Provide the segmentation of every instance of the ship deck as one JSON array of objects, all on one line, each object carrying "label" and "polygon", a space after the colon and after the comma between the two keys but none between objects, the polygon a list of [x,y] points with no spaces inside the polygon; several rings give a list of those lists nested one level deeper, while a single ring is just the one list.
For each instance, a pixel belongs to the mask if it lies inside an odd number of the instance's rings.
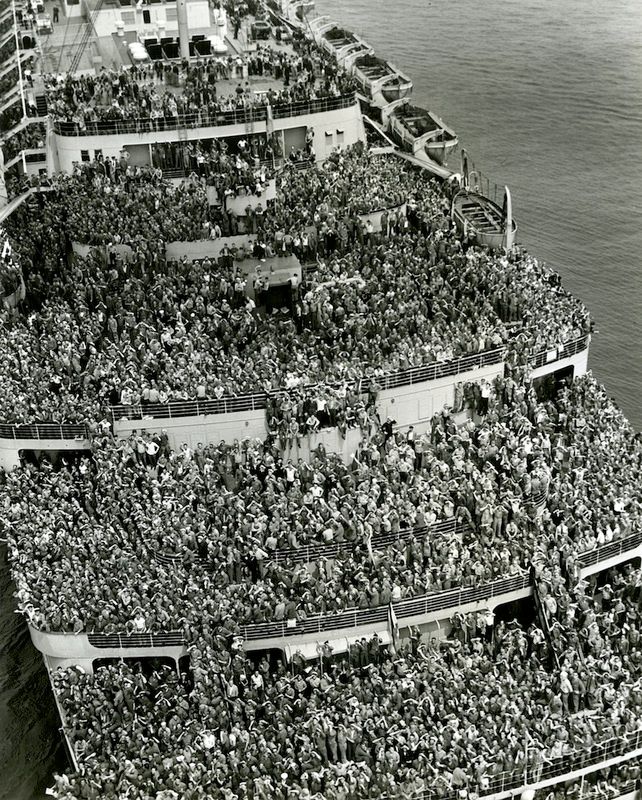
[{"label": "ship deck", "polygon": [[[33,73],[36,78],[38,74],[66,74],[78,58],[74,73],[92,72],[97,68],[103,67],[117,70],[123,67],[127,68],[133,65],[127,46],[138,38],[135,31],[125,31],[121,38],[115,33],[109,36],[96,36],[90,33],[90,23],[83,18],[61,17],[58,23],[52,23],[51,33],[43,32],[38,33],[41,54],[34,66]],[[236,39],[230,29],[225,39],[228,49],[226,54],[201,56],[201,60],[216,58],[225,59],[254,51],[257,47],[249,41],[243,29]],[[250,78],[250,82],[256,91],[266,91],[270,88],[284,89],[283,81]],[[212,36],[215,29],[215,20],[210,7],[210,28],[190,27],[190,35]],[[287,42],[277,42],[272,38],[258,43],[294,55],[293,47]],[[61,4],[55,0],[45,0],[45,12],[53,21],[53,9]],[[178,36],[169,31],[167,36]],[[223,82],[220,89],[224,90]]]},{"label": "ship deck", "polygon": [[[37,94],[44,91],[42,76],[48,74],[64,75],[68,72],[81,48],[90,24],[81,19],[63,19],[54,25],[51,33],[40,34],[41,55],[33,70],[34,87]],[[137,39],[135,31],[126,31],[124,36],[120,37],[116,34],[104,37],[89,36],[87,43],[80,55],[74,74],[93,73],[103,68],[116,70],[132,67],[134,63],[129,54],[128,45]],[[281,91],[287,87],[283,77],[276,78],[270,75],[252,75],[242,78],[237,75],[217,78],[216,85],[218,95],[222,98],[233,96],[238,84],[248,82],[252,91],[259,95],[270,90]],[[245,53],[251,56],[256,46],[247,42],[243,32],[235,39],[230,32],[225,41],[229,50],[223,55],[200,56],[201,62],[216,59],[226,60]],[[276,42],[273,38],[258,43],[273,50],[295,56],[295,52],[290,42]],[[177,95],[183,94],[184,88],[181,82],[177,87],[164,82],[158,84],[162,91]],[[190,28],[190,34],[200,34],[211,35],[212,29]],[[54,0],[45,0],[46,12],[53,16]],[[138,85],[149,84],[149,79],[137,80]],[[181,59],[163,60],[163,63],[175,63]],[[148,65],[158,62],[148,61],[142,63]],[[190,61],[196,64],[199,59],[195,58]]]}]

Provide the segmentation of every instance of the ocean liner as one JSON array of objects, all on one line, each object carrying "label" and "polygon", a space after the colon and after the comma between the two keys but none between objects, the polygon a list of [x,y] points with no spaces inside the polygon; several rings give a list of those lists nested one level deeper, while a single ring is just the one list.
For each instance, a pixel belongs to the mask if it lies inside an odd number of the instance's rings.
[{"label": "ocean liner", "polygon": [[[534,654],[545,647],[562,674],[546,587],[551,575],[531,553],[519,558],[497,553],[497,570],[434,583],[428,591],[389,589],[385,574],[392,552],[406,564],[418,541],[437,559],[470,550],[509,519],[568,529],[558,504],[551,501],[546,458],[563,438],[558,432],[535,459],[526,425],[517,429],[515,458],[530,466],[527,501],[478,521],[445,506],[443,519],[414,507],[412,526],[393,505],[409,499],[403,488],[356,483],[362,444],[379,435],[384,458],[396,439],[414,453],[410,469],[423,469],[416,436],[447,453],[440,437],[483,428],[493,384],[510,393],[516,414],[530,402],[527,390],[553,398],[575,380],[586,386],[591,325],[552,271],[542,270],[516,246],[509,189],[503,207],[464,166],[460,174],[446,166],[458,136],[437,116],[411,104],[412,82],[354,33],[314,13],[312,3],[94,0],[52,2],[2,4],[3,163],[0,199],[4,227],[2,287],[7,329],[29,308],[29,325],[43,326],[48,287],[38,280],[38,256],[18,236],[25,219],[36,229],[38,216],[87,174],[87,193],[138,192],[148,179],[157,205],[198,188],[208,207],[202,238],[163,241],[161,256],[143,234],[127,238],[118,226],[98,239],[99,220],[91,220],[83,242],[72,239],[82,220],[60,220],[61,269],[82,273],[86,263],[113,275],[108,294],[88,285],[86,300],[100,335],[126,346],[155,321],[127,308],[127,336],[112,319],[120,297],[157,267],[165,280],[172,270],[205,269],[203,282],[224,281],[225,304],[206,313],[221,320],[249,308],[248,339],[294,323],[302,338],[323,297],[354,296],[354,318],[368,314],[363,297],[379,295],[366,269],[352,276],[342,261],[327,269],[345,233],[329,231],[341,165],[371,158],[388,176],[403,173],[437,198],[432,220],[415,192],[369,190],[375,207],[343,194],[359,224],[345,234],[344,251],[379,246],[415,231],[427,242],[421,269],[454,259],[463,273],[468,261],[484,269],[490,260],[526,280],[533,274],[570,315],[552,339],[535,330],[511,285],[479,299],[497,323],[448,346],[416,328],[424,359],[398,353],[382,367],[377,350],[386,346],[372,329],[372,363],[331,372],[335,351],[326,352],[328,393],[303,370],[249,389],[241,368],[232,392],[219,383],[170,396],[155,384],[137,393],[134,363],[131,375],[83,420],[15,409],[0,427],[0,462],[14,489],[4,486],[5,529],[19,608],[50,675],[71,766],[49,792],[56,797],[225,797],[505,797],[586,780],[606,766],[623,769],[642,754],[641,728],[632,721],[611,737],[605,724],[584,747],[523,745],[521,762],[500,762],[495,752],[469,760],[465,732],[450,720],[446,751],[435,751],[431,731],[419,730],[423,697],[409,688],[416,658],[436,659],[462,648],[462,617],[489,620],[478,647],[494,641],[492,627],[508,608],[534,609]],[[282,455],[277,492],[294,491],[296,463],[312,472],[302,505],[327,508],[316,539],[299,524],[284,532],[273,516],[269,534],[255,524],[258,503],[249,502],[235,537],[252,545],[248,564],[237,563],[231,544],[226,567],[213,568],[227,527],[203,537],[196,525],[198,481],[204,482],[211,515],[239,500],[241,442],[267,439]],[[624,522],[631,500],[614,498],[610,534],[564,554],[566,576],[581,582],[642,556],[642,538]],[[195,529],[161,531],[132,543],[146,510],[108,488],[111,447],[125,451],[153,503],[175,511],[183,501]],[[416,707],[408,722],[387,729],[383,749],[357,732],[350,708],[379,667],[397,704]],[[320,581],[353,566],[356,551],[377,577],[376,600],[315,606],[306,574]],[[174,587],[177,599],[201,575],[202,616],[175,616],[171,602],[155,594],[146,607],[131,600],[145,592],[124,579],[141,553],[153,566],[151,581]],[[54,364],[59,373],[40,389],[60,398],[73,385],[81,398],[96,391],[101,372],[89,368],[100,343],[89,341]],[[51,526],[34,529],[40,473],[69,474],[64,529],[56,530],[50,510],[40,512]],[[106,558],[116,566],[103,585],[87,584],[101,610],[89,622],[67,597]],[[261,585],[281,566],[290,577],[280,611],[264,612],[259,595],[243,594],[243,582]],[[218,588],[257,607],[252,621],[213,609],[207,593]],[[301,186],[316,170],[324,177],[309,209],[290,207],[281,185]],[[172,333],[153,346],[158,361],[201,311],[190,299],[173,318]],[[347,534],[341,498],[368,509],[368,524]],[[276,226],[268,242],[257,220],[275,209],[290,221],[294,236]],[[319,475],[328,457],[340,462],[336,506]],[[101,493],[123,507],[132,525],[105,522]],[[48,603],[33,554],[46,556],[53,593]],[[215,158],[244,181],[215,180],[207,166]],[[308,396],[317,398],[303,431],[291,422]],[[462,447],[443,461],[445,473],[469,456]],[[505,466],[489,451],[483,482]],[[288,712],[264,687],[272,681],[284,691]],[[175,494],[162,488],[182,458]],[[253,753],[254,724],[264,732],[263,753]],[[261,491],[275,459],[263,475],[257,466],[252,488]],[[461,663],[452,655],[448,673],[458,687]],[[376,688],[369,701],[382,713],[386,701]],[[207,448],[221,447],[221,464],[208,461]],[[311,258],[312,240],[322,231],[325,243]],[[256,357],[278,366],[268,345]],[[339,414],[353,403],[362,417]],[[192,481],[191,460],[205,476]],[[16,359],[30,359],[17,343]],[[180,354],[185,365],[196,347]],[[226,476],[208,485],[209,473]],[[598,705],[581,713],[599,716]]]}]

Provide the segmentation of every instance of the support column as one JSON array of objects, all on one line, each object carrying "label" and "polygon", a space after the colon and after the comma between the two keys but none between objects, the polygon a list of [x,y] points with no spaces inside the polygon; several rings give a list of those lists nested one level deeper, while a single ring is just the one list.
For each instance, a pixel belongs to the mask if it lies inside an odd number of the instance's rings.
[{"label": "support column", "polygon": [[180,49],[181,57],[187,59],[190,57],[189,50],[189,33],[187,13],[187,0],[176,0],[177,6],[177,14],[179,38]]}]

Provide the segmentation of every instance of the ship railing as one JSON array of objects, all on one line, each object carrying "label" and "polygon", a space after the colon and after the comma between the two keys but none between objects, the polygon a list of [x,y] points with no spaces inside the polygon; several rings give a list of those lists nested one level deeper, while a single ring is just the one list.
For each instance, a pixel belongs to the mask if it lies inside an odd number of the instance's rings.
[{"label": "ship railing", "polygon": [[467,530],[469,526],[458,525],[455,518],[438,521],[429,526],[422,526],[410,528],[404,528],[397,531],[377,534],[373,534],[369,541],[356,541],[332,542],[325,544],[313,544],[295,548],[281,548],[270,553],[267,560],[280,564],[285,562],[302,563],[310,563],[323,559],[332,559],[347,551],[353,550],[357,546],[367,547],[369,545],[374,550],[386,548],[399,542],[405,542],[412,538],[419,538],[427,536],[455,534]]},{"label": "ship railing", "polygon": [[184,635],[181,631],[170,631],[158,633],[136,633],[126,634],[116,633],[112,634],[100,633],[88,633],[89,644],[96,648],[105,649],[148,648],[173,647],[186,645]]},{"label": "ship railing", "polygon": [[[301,620],[288,620],[244,625],[241,629],[244,640],[253,641],[268,638],[288,638],[313,633],[329,632],[340,629],[362,627],[370,624],[384,622],[388,617],[388,605],[369,609],[349,609],[333,613],[317,615]],[[531,585],[527,571],[515,576],[501,579],[476,587],[465,587],[452,590],[446,590],[391,603],[398,620],[419,616],[447,609],[455,609],[460,606],[493,598],[515,591],[526,589]]]},{"label": "ship railing", "polygon": [[160,551],[150,548],[154,558],[158,563],[164,566],[172,566],[178,563],[182,560],[180,554],[171,554],[161,553]]},{"label": "ship railing", "polygon": [[0,424],[0,438],[6,439],[23,440],[84,440],[89,438],[88,427],[84,424],[33,423],[35,424]]},{"label": "ship railing", "polygon": [[167,403],[140,403],[129,405],[122,404],[110,406],[112,421],[123,419],[136,420],[143,420],[149,418],[173,419],[171,418],[217,414],[225,414],[266,409],[267,403],[267,396],[265,392],[251,394],[230,396],[226,396],[216,399],[208,399],[181,401],[171,401]]},{"label": "ship railing", "polygon": [[[456,535],[470,529],[469,524],[461,525],[453,518],[438,521],[429,526],[422,526],[401,529],[394,532],[375,534],[368,540],[335,542],[305,545],[300,547],[280,548],[269,553],[265,561],[279,564],[288,563],[311,563],[325,559],[333,559],[338,557],[346,551],[352,551],[359,546],[379,550],[401,542],[405,544],[409,539],[430,536]],[[169,553],[164,553],[148,545],[156,561],[163,565],[169,566],[185,559],[185,554]],[[197,556],[195,562],[205,566],[209,563],[207,558]]]},{"label": "ship railing", "polygon": [[365,377],[361,383],[367,385],[374,380],[382,390],[411,385],[441,378],[453,376],[487,366],[495,365],[501,363],[504,357],[504,351],[500,347],[442,362],[435,362],[422,366],[414,367],[392,373],[388,373],[371,378]]},{"label": "ship railing", "polygon": [[338,612],[312,616],[306,619],[259,623],[241,627],[241,634],[244,640],[251,641],[272,638],[280,638],[293,637],[358,627],[385,622],[388,618],[389,611],[387,605],[369,609],[350,609]]},{"label": "ship railing", "polygon": [[285,104],[276,104],[272,107],[274,119],[280,119],[311,114],[326,113],[332,111],[348,108],[356,104],[356,94],[353,92],[346,94],[333,97],[319,98]]},{"label": "ship railing", "polygon": [[592,566],[599,563],[627,552],[633,551],[642,545],[642,532],[638,532],[585,552],[579,555],[578,562],[580,568]]},{"label": "ship railing", "polygon": [[25,148],[18,151],[15,156],[5,162],[5,169],[8,169],[21,162],[26,163],[43,163],[47,161],[46,148]]},{"label": "ship railing", "polygon": [[[253,124],[268,121],[267,105],[255,105],[247,107],[240,107],[232,110],[211,112],[204,110],[198,112],[171,116],[123,118],[87,121],[81,124],[73,121],[57,120],[53,121],[53,130],[57,135],[72,137],[154,133],[164,131]],[[356,103],[355,92],[335,97],[319,98],[290,103],[277,103],[272,106],[272,115],[275,120],[310,114],[324,113],[350,107]]]},{"label": "ship railing", "polygon": [[[505,576],[478,586],[461,587],[428,593],[423,595],[392,602],[392,608],[398,620],[406,620],[445,610],[454,610],[466,605],[504,597],[512,593],[530,589],[532,585],[529,572],[525,570],[511,576]],[[245,641],[258,641],[262,639],[291,638],[308,634],[327,633],[337,630],[361,627],[384,622],[388,619],[389,605],[365,609],[353,608],[311,616],[305,619],[294,619],[247,624],[241,627],[241,635]],[[120,634],[88,633],[89,643],[96,647],[109,648],[178,646],[185,643],[182,632],[178,631],[169,632]],[[593,564],[638,547],[642,542],[642,532],[579,555],[580,565]],[[171,557],[166,557],[169,564],[176,561]]]},{"label": "ship railing", "polygon": [[[164,404],[138,403],[130,405],[117,404],[109,407],[112,420],[127,419],[169,418],[231,413],[237,411],[266,409],[268,394],[264,392],[245,395],[227,396],[217,399],[170,401]],[[359,380],[348,381],[349,385],[366,392],[374,382],[382,390],[417,384],[470,371],[486,366],[500,364],[505,356],[501,347],[443,362],[434,362],[429,364],[374,376],[365,376]],[[286,393],[288,389],[279,389],[270,393],[276,395]],[[311,390],[317,384],[304,387]]]},{"label": "ship railing", "polygon": [[37,116],[33,117],[26,117],[17,122],[14,126],[2,134],[3,142],[7,142],[11,138],[19,133],[27,127],[33,124],[40,123],[44,123],[47,121],[47,117],[41,116]]},{"label": "ship railing", "polygon": [[393,603],[393,608],[398,619],[420,616],[448,609],[455,609],[462,606],[490,599],[516,591],[529,588],[531,584],[527,572],[511,577],[504,578],[476,587],[463,587],[452,590],[447,590]]},{"label": "ship railing", "polygon": [[591,337],[587,334],[576,339],[545,351],[542,351],[528,358],[530,366],[535,369],[565,358],[571,357],[587,349]]},{"label": "ship railing", "polygon": [[[642,755],[642,731],[638,730],[594,744],[589,748],[573,751],[557,758],[545,759],[543,763],[518,770],[502,772],[492,777],[479,795],[481,800],[506,794],[517,796],[523,790],[531,786],[543,784],[548,786],[596,771],[606,766],[613,766]],[[445,793],[427,790],[409,795],[412,800],[457,800],[460,794],[456,791]]]},{"label": "ship railing", "polygon": [[[160,167],[164,179],[181,179],[190,177],[192,175],[199,176],[199,170],[188,167]],[[276,157],[272,159],[261,160],[260,165],[268,167],[272,172],[272,177],[278,173],[283,166],[284,162],[281,157]]]},{"label": "ship railing", "polygon": [[204,110],[199,112],[187,114],[178,114],[174,116],[142,117],[88,121],[81,124],[72,121],[54,120],[53,129],[56,134],[63,136],[85,136],[153,133],[180,129],[184,128],[191,129],[206,127],[216,127],[264,122],[268,119],[266,106],[254,106],[247,108],[243,107],[227,111],[209,112]]}]

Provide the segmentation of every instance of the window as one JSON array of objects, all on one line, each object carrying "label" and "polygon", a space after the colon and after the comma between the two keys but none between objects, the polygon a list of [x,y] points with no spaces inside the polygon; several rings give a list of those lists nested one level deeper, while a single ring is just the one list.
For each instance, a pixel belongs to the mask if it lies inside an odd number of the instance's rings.
[{"label": "window", "polygon": [[151,15],[150,10],[147,9],[143,10],[143,20],[144,24],[150,24],[151,22]]},{"label": "window", "polygon": [[94,158],[97,159],[102,157],[102,149],[98,149],[94,150]]},{"label": "window", "polygon": [[90,160],[89,151],[87,150],[81,150],[81,161],[84,162],[89,162]]},{"label": "window", "polygon": [[340,129],[337,129],[336,133],[337,139],[337,144],[341,146],[344,142],[344,130]]},{"label": "window", "polygon": [[326,131],[325,134],[325,143],[326,147],[331,146],[332,146],[333,143],[334,135],[332,131]]},{"label": "window", "polygon": [[177,20],[177,10],[175,6],[169,6],[165,8],[166,20],[169,21],[173,21]]},{"label": "window", "polygon": [[121,11],[121,18],[124,25],[135,25],[135,13],[132,11]]}]

